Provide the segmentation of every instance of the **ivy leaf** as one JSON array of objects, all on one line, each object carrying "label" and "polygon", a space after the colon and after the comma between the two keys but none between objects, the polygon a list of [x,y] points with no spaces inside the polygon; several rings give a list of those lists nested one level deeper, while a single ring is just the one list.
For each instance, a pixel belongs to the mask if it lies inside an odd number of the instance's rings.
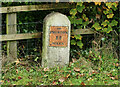
[{"label": "ivy leaf", "polygon": [[102,24],[105,28],[109,23],[108,19],[107,21],[106,19],[104,22],[102,22],[101,26]]},{"label": "ivy leaf", "polygon": [[82,13],[83,9],[82,10],[81,6],[77,6],[77,8],[75,8],[79,11],[78,12]]},{"label": "ivy leaf", "polygon": [[109,14],[108,16],[107,14],[107,18],[113,18],[114,14]]},{"label": "ivy leaf", "polygon": [[113,2],[112,5],[114,5],[116,8],[118,5],[118,3]]},{"label": "ivy leaf", "polygon": [[71,40],[71,45],[76,45],[76,41],[75,40]]},{"label": "ivy leaf", "polygon": [[115,20],[111,20],[113,21],[109,24],[112,26],[117,26],[118,22]]},{"label": "ivy leaf", "polygon": [[112,9],[107,9],[104,11],[102,12],[106,15],[107,14],[112,14],[113,13]]},{"label": "ivy leaf", "polygon": [[101,2],[94,2],[96,6],[97,5],[101,5]]},{"label": "ivy leaf", "polygon": [[77,43],[77,47],[78,45],[81,49],[83,47],[83,43],[80,41],[78,41]]},{"label": "ivy leaf", "polygon": [[77,5],[82,6],[82,2],[77,2]]},{"label": "ivy leaf", "polygon": [[112,32],[112,28],[109,24],[108,28],[105,28],[104,27],[103,32],[110,33],[111,30]]},{"label": "ivy leaf", "polygon": [[75,35],[75,37],[77,40],[81,40],[82,38],[83,37],[79,34],[77,35]]},{"label": "ivy leaf", "polygon": [[114,6],[113,7],[112,5],[112,8],[115,12],[118,8]]},{"label": "ivy leaf", "polygon": [[106,5],[109,9],[112,7],[112,3],[111,2],[107,2]]},{"label": "ivy leaf", "polygon": [[103,32],[107,32],[107,28],[103,28]]},{"label": "ivy leaf", "polygon": [[107,33],[111,33],[109,32],[112,31],[112,28],[109,24],[107,31]]},{"label": "ivy leaf", "polygon": [[81,19],[76,19],[75,22],[77,24],[82,24],[82,19],[80,18]]},{"label": "ivy leaf", "polygon": [[101,25],[100,27],[99,23],[95,23],[92,27],[93,27],[97,30],[100,30],[101,29]]},{"label": "ivy leaf", "polygon": [[86,21],[81,24],[86,27],[87,24],[88,26],[89,22],[90,21]]},{"label": "ivy leaf", "polygon": [[76,16],[72,17],[68,16],[68,17],[71,22],[71,24],[74,24],[76,19]]},{"label": "ivy leaf", "polygon": [[86,21],[90,20],[86,17],[86,14],[84,14],[83,13],[82,18]]},{"label": "ivy leaf", "polygon": [[76,8],[70,10],[70,14],[75,16],[77,12]]},{"label": "ivy leaf", "polygon": [[79,11],[78,12],[82,13],[82,12],[85,7],[84,5],[80,6],[79,5],[75,8]]}]

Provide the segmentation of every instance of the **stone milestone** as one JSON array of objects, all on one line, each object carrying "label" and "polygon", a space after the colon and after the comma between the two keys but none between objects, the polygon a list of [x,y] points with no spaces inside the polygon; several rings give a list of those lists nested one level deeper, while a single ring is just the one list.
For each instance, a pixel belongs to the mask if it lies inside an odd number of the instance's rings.
[{"label": "stone milestone", "polygon": [[42,66],[45,67],[63,66],[68,64],[69,62],[69,56],[70,52],[69,54],[70,48],[70,31],[71,25],[69,19],[64,15],[60,13],[56,12],[51,12],[53,13],[48,14],[45,18],[43,22],[43,39],[42,54]]}]

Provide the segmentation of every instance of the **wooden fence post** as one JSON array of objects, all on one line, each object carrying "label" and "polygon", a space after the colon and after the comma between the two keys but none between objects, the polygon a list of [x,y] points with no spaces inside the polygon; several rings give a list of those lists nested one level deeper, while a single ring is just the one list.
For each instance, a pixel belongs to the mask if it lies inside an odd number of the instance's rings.
[{"label": "wooden fence post", "polygon": [[[9,34],[16,34],[17,32],[17,16],[16,18],[17,14],[15,13],[7,13],[6,18],[6,33]],[[7,44],[7,53],[8,61],[12,62],[16,61],[17,57],[17,41],[8,41]]]}]

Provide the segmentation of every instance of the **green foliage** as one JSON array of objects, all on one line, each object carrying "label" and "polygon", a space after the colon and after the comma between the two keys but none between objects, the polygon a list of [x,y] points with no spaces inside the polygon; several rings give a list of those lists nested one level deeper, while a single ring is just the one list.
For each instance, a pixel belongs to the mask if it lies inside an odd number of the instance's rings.
[{"label": "green foliage", "polygon": [[71,9],[70,12],[71,15],[75,16],[77,12],[76,7],[75,9]]},{"label": "green foliage", "polygon": [[80,48],[84,47],[83,46],[83,44],[81,40],[82,40],[82,36],[80,35],[76,35],[74,36],[70,36],[74,39],[71,40],[71,45],[75,45],[79,47]]},{"label": "green foliage", "polygon": [[118,64],[118,59],[114,59],[112,53],[109,57],[106,53],[103,52],[101,57],[98,55],[100,54],[99,51],[91,50],[82,51],[83,53],[81,54],[87,57],[85,58],[89,58],[85,61],[91,61],[94,65],[95,63],[99,66],[94,66],[93,70],[90,70],[91,66],[92,65],[88,65],[88,63],[82,62],[83,58],[82,56],[79,60],[73,59],[69,66],[60,67],[50,68],[43,68],[39,66],[33,65],[32,66],[28,63],[24,63],[24,65],[21,64],[23,64],[22,62],[11,64],[13,65],[8,65],[4,67],[3,66],[2,75],[2,81],[3,85],[102,85],[114,85],[112,84],[118,85],[118,68],[117,70]]},{"label": "green foliage", "polygon": [[[101,32],[109,34],[112,31],[117,29],[118,21],[117,23],[118,19],[118,2],[108,2],[104,3],[100,2],[94,2],[94,5],[93,3],[81,2],[77,2],[76,4],[76,8],[70,10],[70,15],[72,16],[69,16],[69,18],[74,27],[74,29],[79,28],[83,29],[90,28],[95,30]],[[73,43],[73,42],[74,41],[70,42]],[[77,39],[76,42],[77,44]],[[74,44],[70,44],[73,45],[74,45]],[[75,43],[75,39],[74,42]],[[81,47],[80,45],[79,47]]]},{"label": "green foliage", "polygon": [[100,30],[101,29],[101,25],[100,27],[99,23],[95,23],[92,27],[93,27],[97,30]]}]

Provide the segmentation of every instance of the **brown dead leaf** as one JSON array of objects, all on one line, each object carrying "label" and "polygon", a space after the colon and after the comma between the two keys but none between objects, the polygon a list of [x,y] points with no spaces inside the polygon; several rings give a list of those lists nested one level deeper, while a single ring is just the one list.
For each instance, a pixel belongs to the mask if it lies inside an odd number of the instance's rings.
[{"label": "brown dead leaf", "polygon": [[20,76],[18,76],[18,79],[22,79],[22,77]]},{"label": "brown dead leaf", "polygon": [[116,74],[115,79],[118,80],[118,75],[117,76]]},{"label": "brown dead leaf", "polygon": [[100,19],[101,16],[98,14],[96,14],[96,19]]},{"label": "brown dead leaf", "polygon": [[87,85],[83,82],[81,82],[81,85]]},{"label": "brown dead leaf", "polygon": [[52,85],[57,85],[55,80],[54,82],[53,80]]},{"label": "brown dead leaf", "polygon": [[29,73],[30,69],[28,66],[26,69]]},{"label": "brown dead leaf", "polygon": [[117,63],[114,65],[118,67],[120,65]]},{"label": "brown dead leaf", "polygon": [[80,70],[80,68],[74,67],[74,71],[79,72]]},{"label": "brown dead leaf", "polygon": [[88,22],[90,23],[94,23],[94,19],[92,19]]},{"label": "brown dead leaf", "polygon": [[103,9],[107,9],[103,4],[102,7]]},{"label": "brown dead leaf", "polygon": [[104,81],[105,84],[109,82],[105,81]]},{"label": "brown dead leaf", "polygon": [[111,73],[107,73],[108,76],[112,76],[112,74]]},{"label": "brown dead leaf", "polygon": [[45,72],[50,70],[49,69],[47,66],[45,69],[44,67],[44,70]]},{"label": "brown dead leaf", "polygon": [[73,63],[77,61],[77,59],[76,58],[72,58]]},{"label": "brown dead leaf", "polygon": [[69,73],[66,77],[68,77],[66,78],[70,77],[70,75]]},{"label": "brown dead leaf", "polygon": [[96,70],[92,70],[92,74],[97,74],[98,72]]},{"label": "brown dead leaf", "polygon": [[92,51],[90,49],[89,53],[92,54]]},{"label": "brown dead leaf", "polygon": [[15,61],[16,65],[20,63],[20,61],[18,59]]},{"label": "brown dead leaf", "polygon": [[70,62],[69,66],[73,65],[72,64],[72,62]]},{"label": "brown dead leaf", "polygon": [[84,76],[84,75],[83,73],[78,76],[82,77]]},{"label": "brown dead leaf", "polygon": [[99,10],[97,11],[102,12],[102,10],[98,7],[96,8]]},{"label": "brown dead leaf", "polygon": [[115,80],[115,77],[109,77],[113,80]]},{"label": "brown dead leaf", "polygon": [[91,77],[86,80],[90,81],[92,80],[92,79]]},{"label": "brown dead leaf", "polygon": [[67,78],[66,77],[62,77],[59,79],[60,82],[64,82]]}]

